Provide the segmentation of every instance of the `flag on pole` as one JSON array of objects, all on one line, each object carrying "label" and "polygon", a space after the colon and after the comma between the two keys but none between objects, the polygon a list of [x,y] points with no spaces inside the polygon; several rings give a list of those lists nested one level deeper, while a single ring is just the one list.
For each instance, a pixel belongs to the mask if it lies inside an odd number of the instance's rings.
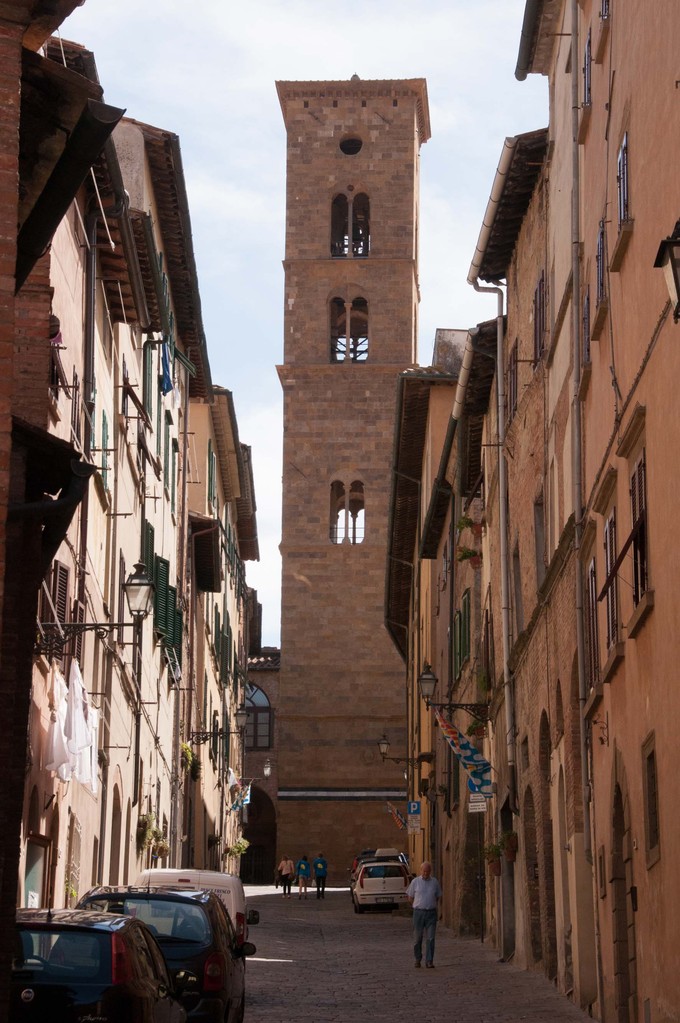
[{"label": "flag on pole", "polygon": [[392,817],[395,823],[400,830],[405,830],[408,825],[404,816],[392,803],[388,801],[387,804],[388,811]]},{"label": "flag on pole", "polygon": [[491,765],[456,727],[445,719],[437,708],[433,708],[436,720],[448,742],[461,763],[469,775],[469,784],[471,789],[480,793],[488,799],[492,794],[491,781]]}]

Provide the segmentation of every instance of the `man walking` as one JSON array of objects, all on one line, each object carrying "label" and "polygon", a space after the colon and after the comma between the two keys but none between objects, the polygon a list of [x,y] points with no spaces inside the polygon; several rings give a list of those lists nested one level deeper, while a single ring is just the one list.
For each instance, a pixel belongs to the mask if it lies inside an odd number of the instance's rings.
[{"label": "man walking", "polygon": [[325,889],[327,873],[327,861],[321,852],[313,862],[314,875],[316,884],[317,899],[321,899],[325,898]]},{"label": "man walking", "polygon": [[420,875],[412,880],[407,890],[407,896],[413,907],[413,929],[415,968],[421,968],[423,935],[426,940],[426,968],[434,968],[435,934],[438,916],[438,907],[442,894],[439,882],[432,875],[431,863],[426,861],[421,864]]}]

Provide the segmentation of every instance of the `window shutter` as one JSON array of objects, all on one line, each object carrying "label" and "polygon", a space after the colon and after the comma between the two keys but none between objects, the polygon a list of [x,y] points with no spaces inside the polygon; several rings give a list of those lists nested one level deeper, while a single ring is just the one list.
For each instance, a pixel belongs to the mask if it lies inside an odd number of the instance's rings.
[{"label": "window shutter", "polygon": [[599,647],[597,623],[597,588],[595,559],[592,559],[588,567],[588,582],[587,588],[588,602],[587,614],[588,628],[588,651],[589,681],[592,686],[597,682],[599,673]]},{"label": "window shutter", "polygon": [[[616,531],[615,510],[613,509],[605,524],[604,531],[605,563],[605,572],[608,578],[612,570],[616,559]],[[618,625],[617,615],[616,580],[614,576],[607,591],[606,601],[607,611],[607,645],[609,649],[616,641]]]},{"label": "window shutter", "polygon": [[176,643],[175,631],[177,608],[177,592],[175,586],[167,586],[168,599],[167,606],[167,618],[166,645],[174,647]]},{"label": "window shutter", "polygon": [[105,411],[103,409],[102,414],[102,426],[101,449],[101,470],[102,482],[105,489],[108,489],[108,460],[109,430],[108,419]]},{"label": "window shutter", "polygon": [[152,577],[154,572],[155,542],[155,533],[153,525],[145,521],[143,536],[143,558],[145,567],[149,576]]},{"label": "window shutter", "polygon": [[167,634],[168,624],[168,604],[169,596],[168,592],[169,574],[169,561],[160,557],[156,557],[155,572],[155,593],[154,616],[154,625],[157,631],[163,634]]},{"label": "window shutter", "polygon": [[60,562],[54,561],[53,589],[52,597],[58,621],[63,623],[67,621],[68,613],[69,568]]},{"label": "window shutter", "polygon": [[[85,605],[79,600],[75,600],[73,603],[71,620],[79,624],[84,624],[85,620]],[[80,631],[72,641],[73,643],[73,654],[76,658],[79,664],[82,665],[82,657],[84,633]]]}]

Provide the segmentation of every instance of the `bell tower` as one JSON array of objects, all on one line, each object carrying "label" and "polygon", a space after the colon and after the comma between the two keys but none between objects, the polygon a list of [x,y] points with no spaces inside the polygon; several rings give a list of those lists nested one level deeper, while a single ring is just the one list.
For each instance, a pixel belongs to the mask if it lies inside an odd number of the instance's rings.
[{"label": "bell tower", "polygon": [[425,80],[362,81],[355,74],[350,81],[276,83],[287,133],[284,360],[278,371],[284,394],[281,665],[278,728],[278,853],[312,858],[322,851],[328,860],[330,883],[345,883],[352,857],[365,846],[407,846],[386,809],[388,799],[403,809],[406,792],[403,767],[381,760],[376,740],[386,731],[396,756],[406,755],[406,671],[384,627],[384,592],[397,376],[417,360],[419,150],[431,133]]}]

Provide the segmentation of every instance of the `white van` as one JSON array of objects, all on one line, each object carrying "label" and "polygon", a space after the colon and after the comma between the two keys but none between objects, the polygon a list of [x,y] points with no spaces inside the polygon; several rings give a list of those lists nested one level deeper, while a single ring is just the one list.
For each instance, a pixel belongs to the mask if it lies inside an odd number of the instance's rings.
[{"label": "white van", "polygon": [[134,884],[138,886],[155,886],[159,885],[179,889],[202,889],[214,891],[218,895],[225,906],[234,925],[239,945],[247,939],[248,926],[259,923],[259,913],[255,910],[247,911],[245,892],[240,878],[231,874],[208,870],[169,868],[149,868],[140,873]]}]

